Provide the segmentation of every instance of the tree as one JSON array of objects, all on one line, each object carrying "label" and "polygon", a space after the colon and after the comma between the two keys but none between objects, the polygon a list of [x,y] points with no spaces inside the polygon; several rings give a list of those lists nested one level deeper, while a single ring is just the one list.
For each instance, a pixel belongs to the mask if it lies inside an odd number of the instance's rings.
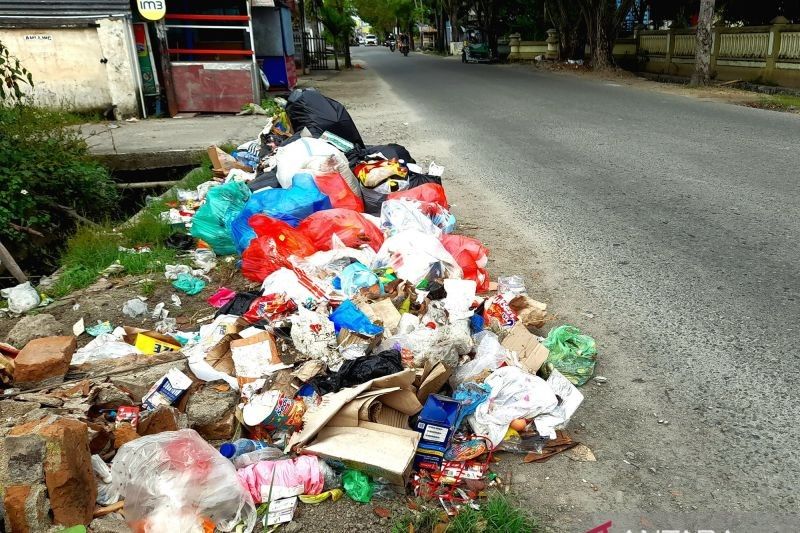
[{"label": "tree", "polygon": [[624,18],[630,12],[633,0],[577,0],[580,5],[586,26],[588,43],[590,48],[591,62],[594,69],[601,70],[609,69],[614,67],[613,46]]},{"label": "tree", "polygon": [[695,59],[695,68],[691,80],[691,85],[707,85],[710,80],[710,61],[712,49],[712,29],[715,7],[715,0],[701,0],[699,18],[696,32]]},{"label": "tree", "polygon": [[570,0],[545,0],[545,7],[549,23],[558,31],[560,42],[561,53],[560,57],[567,59],[583,59],[586,40],[585,20],[579,5]]},{"label": "tree", "polygon": [[21,101],[24,95],[22,88],[23,84],[33,87],[33,81],[31,73],[20,63],[19,59],[12,55],[0,40],[0,105],[7,102],[16,103]]},{"label": "tree", "polygon": [[326,0],[319,8],[319,19],[327,31],[333,43],[335,64],[335,69],[339,71],[339,64],[338,60],[339,46],[343,44],[345,53],[345,68],[351,68],[350,53],[349,54],[350,36],[355,24],[355,22],[351,16],[352,10],[345,2],[345,0]]}]

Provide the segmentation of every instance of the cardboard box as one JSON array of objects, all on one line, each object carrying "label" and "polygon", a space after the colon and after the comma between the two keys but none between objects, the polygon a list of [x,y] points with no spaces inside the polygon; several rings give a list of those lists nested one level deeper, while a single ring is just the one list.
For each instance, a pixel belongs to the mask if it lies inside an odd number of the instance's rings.
[{"label": "cardboard box", "polygon": [[155,354],[170,351],[181,351],[181,345],[174,337],[149,330],[125,326],[125,335],[122,339],[127,343],[136,347],[146,354]]},{"label": "cardboard box", "polygon": [[549,355],[549,350],[538,341],[537,337],[528,331],[527,327],[518,321],[511,329],[509,333],[500,344],[505,348],[516,353],[521,364],[532,374],[536,374]]},{"label": "cardboard box", "polygon": [[461,406],[460,402],[438,394],[430,394],[418,418],[416,428],[421,434],[421,443],[425,445],[448,446],[456,429],[456,423],[458,419]]},{"label": "cardboard box", "polygon": [[409,369],[398,373],[380,378],[324,396],[322,404],[317,408],[306,413],[303,429],[293,434],[286,448],[332,460],[338,460],[346,465],[386,479],[395,484],[404,485],[410,473],[420,436],[416,431],[360,419],[368,418],[377,401],[382,406],[376,420],[390,421],[393,417],[396,424],[402,424],[404,418],[417,413],[421,408],[413,387],[415,372]]},{"label": "cardboard box", "polygon": [[419,444],[414,457],[414,468],[418,469],[422,468],[430,470],[438,470],[444,460],[444,454],[447,448],[446,446],[427,444]]}]

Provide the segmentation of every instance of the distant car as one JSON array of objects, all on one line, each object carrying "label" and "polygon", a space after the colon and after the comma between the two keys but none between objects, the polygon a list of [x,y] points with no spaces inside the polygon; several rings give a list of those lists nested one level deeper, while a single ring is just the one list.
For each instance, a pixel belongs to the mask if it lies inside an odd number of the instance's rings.
[{"label": "distant car", "polygon": [[378,44],[378,40],[376,35],[371,34],[366,36],[365,41],[365,45],[368,46],[377,46]]},{"label": "distant car", "polygon": [[357,41],[359,46],[365,45],[366,44],[366,40],[364,36],[359,36]]}]

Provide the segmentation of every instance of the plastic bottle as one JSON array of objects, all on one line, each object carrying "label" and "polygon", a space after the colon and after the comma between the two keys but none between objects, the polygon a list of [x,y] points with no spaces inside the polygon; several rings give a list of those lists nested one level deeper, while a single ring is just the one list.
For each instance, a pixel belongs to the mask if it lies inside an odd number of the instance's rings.
[{"label": "plastic bottle", "polygon": [[259,449],[265,448],[269,445],[265,442],[249,439],[241,438],[232,442],[224,443],[219,450],[222,455],[227,458],[232,459],[246,453],[252,452]]}]

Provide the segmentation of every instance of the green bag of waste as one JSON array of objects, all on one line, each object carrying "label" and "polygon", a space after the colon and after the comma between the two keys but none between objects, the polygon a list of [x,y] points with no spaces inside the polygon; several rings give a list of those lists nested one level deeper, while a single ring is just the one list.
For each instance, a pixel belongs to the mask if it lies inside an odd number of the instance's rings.
[{"label": "green bag of waste", "polygon": [[574,384],[580,386],[586,383],[593,375],[597,355],[595,341],[592,337],[580,333],[579,329],[575,326],[564,325],[553,329],[549,333],[543,344],[550,352],[545,364],[545,373],[548,374],[555,368]]},{"label": "green bag of waste", "polygon": [[342,476],[343,487],[347,495],[355,501],[362,503],[369,503],[372,497],[374,489],[374,485],[368,475],[357,470],[347,469]]},{"label": "green bag of waste", "polygon": [[229,228],[230,223],[243,209],[251,194],[250,189],[244,183],[232,181],[228,183],[210,188],[207,194],[205,202],[196,213],[192,220],[191,235],[208,243],[217,255],[230,255],[237,252]]},{"label": "green bag of waste", "polygon": [[175,288],[180,290],[189,295],[195,295],[202,291],[205,286],[205,282],[201,279],[185,273],[181,273],[178,277],[172,284]]}]

